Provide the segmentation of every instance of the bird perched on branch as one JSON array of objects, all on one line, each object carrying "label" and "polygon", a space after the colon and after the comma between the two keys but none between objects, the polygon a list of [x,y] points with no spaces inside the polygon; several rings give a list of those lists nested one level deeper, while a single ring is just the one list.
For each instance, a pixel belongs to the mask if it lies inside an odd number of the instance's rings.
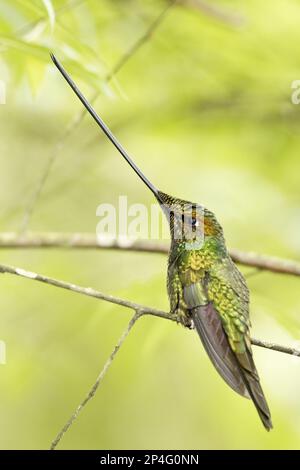
[{"label": "bird perched on branch", "polygon": [[198,204],[170,196],[157,189],[145,176],[80,91],[59,61],[51,54],[52,60],[87,110],[110,140],[144,183],[154,195],[166,216],[170,226],[171,242],[168,264],[167,284],[171,313],[175,315],[179,322],[188,327],[195,327],[201,339],[205,349],[215,368],[229,386],[239,394],[252,400],[264,426],[269,431],[272,427],[270,412],[262,389],[251,351],[249,309],[249,292],[244,278],[228,254],[221,226],[212,212]]}]

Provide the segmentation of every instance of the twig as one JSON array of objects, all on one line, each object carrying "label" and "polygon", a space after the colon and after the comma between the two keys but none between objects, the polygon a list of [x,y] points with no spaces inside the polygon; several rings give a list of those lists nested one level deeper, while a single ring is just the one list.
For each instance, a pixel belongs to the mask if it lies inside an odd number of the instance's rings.
[{"label": "twig", "polygon": [[278,344],[266,341],[264,341],[252,338],[251,342],[253,345],[272,350],[296,356],[300,356],[300,350],[299,350],[295,348],[283,346]]},{"label": "twig", "polygon": [[105,363],[94,384],[86,396],[66,423],[53,441],[50,449],[54,450],[70,427],[77,418],[79,414],[87,404],[94,396],[96,392],[104,378],[115,357],[134,325],[141,315],[138,310],[131,319],[127,327],[122,334],[112,352],[109,357]]},{"label": "twig", "polygon": [[154,253],[168,253],[168,244],[163,242],[153,241],[135,241],[122,238],[122,241],[118,239],[105,238],[97,239],[95,235],[88,233],[72,232],[74,233],[50,232],[28,232],[21,236],[15,232],[0,232],[0,248],[20,248],[24,249],[41,248],[62,248],[66,249],[70,248],[95,249],[113,249],[135,251],[142,251]]},{"label": "twig", "polygon": [[[135,241],[121,239],[97,240],[96,236],[91,234],[77,233],[70,234],[66,233],[31,233],[21,236],[13,232],[7,233],[0,233],[0,248],[20,248],[25,249],[38,248],[91,249],[108,249],[130,251],[157,253],[167,254],[169,249],[168,244],[161,242],[139,240]],[[277,273],[300,276],[300,262],[289,260],[253,253],[246,252],[234,249],[230,249],[230,254],[233,260],[239,264]]]},{"label": "twig", "polygon": [[90,287],[84,287],[71,283],[65,281],[59,280],[30,271],[25,270],[21,268],[0,264],[0,273],[7,273],[30,279],[56,287],[68,290],[87,296],[96,298],[102,300],[125,307],[126,307],[144,314],[151,314],[163,318],[175,320],[174,318],[170,318],[170,315],[165,312],[149,307],[129,301],[110,295],[101,293],[101,292]]},{"label": "twig", "polygon": [[[62,136],[54,146],[44,169],[33,194],[25,211],[21,225],[20,234],[24,234],[27,230],[32,215],[40,195],[44,187],[53,165],[58,155],[62,149],[66,141],[79,125],[83,119],[87,111],[83,108],[70,122]],[[160,25],[170,10],[177,2],[177,0],[172,0],[155,19],[146,30],[119,60],[104,79],[105,83],[109,83],[113,78],[133,56],[151,37]],[[92,105],[94,104],[100,93],[101,92],[96,91],[89,100]]]},{"label": "twig", "polygon": [[230,254],[233,260],[237,263],[247,266],[255,267],[264,270],[271,271],[275,273],[288,274],[298,276],[300,276],[300,263],[296,261],[283,259],[265,255],[258,254],[253,252],[243,252],[235,249],[231,249]]},{"label": "twig", "polygon": [[[71,283],[46,276],[19,268],[0,264],[0,273],[7,273],[20,276],[54,286],[60,288],[66,289],[77,293],[102,300],[131,309],[139,313],[139,316],[150,315],[180,323],[180,320],[175,316],[169,313],[150,307],[126,300],[110,295],[104,294],[99,291],[89,287],[84,287]],[[258,346],[288,354],[300,356],[300,351],[290,347],[283,346],[278,344],[252,338],[251,342],[253,345]]]}]

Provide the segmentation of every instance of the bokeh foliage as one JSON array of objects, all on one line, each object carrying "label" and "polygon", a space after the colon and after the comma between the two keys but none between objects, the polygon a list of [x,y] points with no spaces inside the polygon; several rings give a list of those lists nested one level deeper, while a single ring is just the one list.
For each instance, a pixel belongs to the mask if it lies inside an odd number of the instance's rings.
[{"label": "bokeh foliage", "polygon": [[[157,30],[108,84],[105,77],[165,6],[167,2],[156,0],[63,0],[41,1],[2,0],[0,4],[0,76],[7,88],[6,105],[0,105],[1,127],[0,153],[1,163],[1,231],[18,231],[27,206],[56,143],[81,107],[50,63],[49,50],[54,50],[88,95],[99,92],[96,106],[154,184],[168,193],[203,203],[216,213],[225,230],[228,246],[299,260],[300,172],[299,106],[291,104],[291,82],[300,78],[299,40],[300,4],[295,0],[215,1],[215,5],[244,19],[238,27],[184,5],[174,6]],[[275,430],[265,433],[251,404],[230,391],[214,371],[195,334],[164,320],[144,317],[135,328],[119,354],[99,392],[64,439],[61,448],[260,448],[300,448],[300,360],[274,352],[255,349],[255,357],[272,412]],[[0,366],[0,448],[45,448],[85,394],[130,317],[130,311],[22,279],[2,276],[0,286],[1,305],[0,336],[7,344],[7,366]],[[96,208],[101,202],[117,202],[119,194],[127,194],[130,202],[152,203],[152,197],[87,117],[65,142],[56,159],[28,226],[31,231],[94,232],[97,223]],[[129,253],[47,250],[1,250],[2,261],[164,309],[168,308],[165,285],[166,265],[165,256]],[[300,330],[300,279],[263,272],[249,278],[254,336],[297,346]]]}]

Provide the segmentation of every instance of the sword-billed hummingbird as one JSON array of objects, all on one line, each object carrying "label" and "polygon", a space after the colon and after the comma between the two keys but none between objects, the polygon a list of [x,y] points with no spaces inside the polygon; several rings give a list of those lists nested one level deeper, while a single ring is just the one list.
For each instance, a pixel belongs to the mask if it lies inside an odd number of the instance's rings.
[{"label": "sword-billed hummingbird", "polygon": [[59,61],[51,53],[51,58],[56,66],[87,110],[110,140],[140,178],[154,195],[168,219],[170,227],[171,241],[168,263],[167,287],[170,303],[170,310],[180,322],[189,327],[195,326],[207,353],[216,369],[228,385],[239,394],[252,399],[263,424],[268,431],[272,428],[271,415],[260,382],[254,362],[251,348],[249,310],[249,291],[243,276],[231,259],[226,247],[222,228],[212,212],[200,205],[170,196],[157,189],[145,176],[80,91]]}]

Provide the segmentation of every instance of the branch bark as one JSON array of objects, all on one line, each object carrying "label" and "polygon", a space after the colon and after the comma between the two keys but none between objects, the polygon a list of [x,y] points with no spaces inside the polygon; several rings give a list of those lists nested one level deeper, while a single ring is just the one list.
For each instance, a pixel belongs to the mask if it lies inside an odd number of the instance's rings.
[{"label": "branch bark", "polygon": [[[150,315],[180,323],[179,319],[175,316],[169,313],[147,306],[126,300],[110,295],[105,294],[97,290],[90,287],[85,287],[53,278],[34,272],[25,270],[21,268],[0,264],[0,273],[7,273],[43,283],[56,287],[72,291],[82,295],[92,297],[125,307],[138,312],[140,318],[142,315]],[[252,338],[251,341],[253,345],[295,356],[300,356],[300,350],[291,347],[287,347],[276,343],[271,343],[267,341]]]},{"label": "branch bark", "polygon": [[[15,233],[0,233],[0,249],[22,248],[23,249],[41,248],[86,249],[107,249],[167,254],[169,249],[168,244],[162,242],[146,241],[140,240],[134,241],[130,240],[106,239],[98,240],[93,234],[75,233],[71,234],[63,233],[30,233],[21,236]],[[236,249],[231,249],[230,254],[233,260],[238,264],[272,272],[297,276],[300,276],[300,262],[278,258],[260,254],[241,251]]]}]

